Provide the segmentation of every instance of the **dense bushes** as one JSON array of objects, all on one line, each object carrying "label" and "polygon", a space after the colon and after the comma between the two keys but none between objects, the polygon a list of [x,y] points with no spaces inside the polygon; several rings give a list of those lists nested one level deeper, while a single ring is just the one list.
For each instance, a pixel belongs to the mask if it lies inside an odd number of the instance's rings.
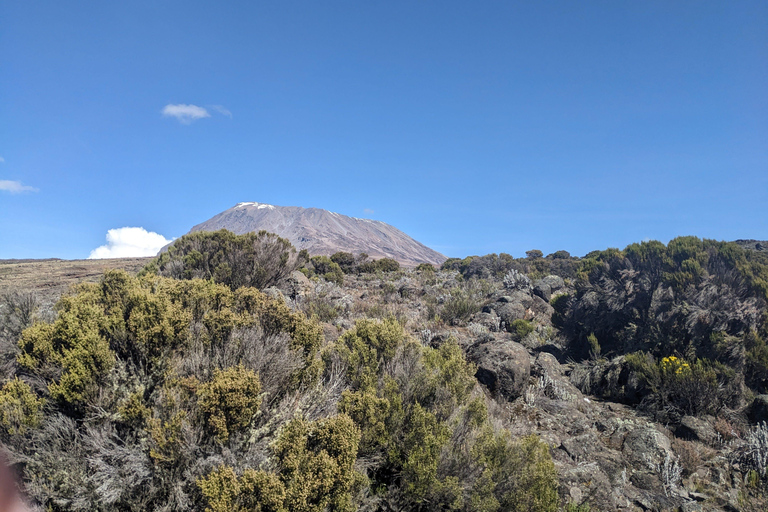
[{"label": "dense bushes", "polygon": [[734,372],[723,365],[700,359],[690,362],[674,356],[665,357],[657,362],[650,354],[636,353],[626,357],[631,369],[637,373],[642,385],[647,386],[649,394],[645,397],[645,406],[672,419],[678,419],[685,415],[702,415],[706,414],[717,415],[724,406],[736,407],[739,394],[738,383],[734,379]]},{"label": "dense bushes", "polygon": [[324,358],[342,361],[352,386],[342,396],[338,410],[349,415],[361,429],[359,456],[364,461],[373,495],[368,498],[371,507],[383,508],[384,503],[395,509],[436,510],[557,510],[556,475],[547,447],[534,437],[515,442],[492,428],[482,398],[472,398],[475,386],[474,367],[466,361],[460,348],[454,343],[443,344],[439,349],[424,347],[406,338],[400,325],[391,319],[382,322],[360,321],[355,328],[344,334]]},{"label": "dense bushes", "polygon": [[147,266],[145,272],[181,279],[213,279],[234,289],[245,286],[262,289],[271,286],[279,285],[290,273],[303,265],[309,259],[306,251],[297,252],[289,241],[266,231],[236,235],[226,230],[213,232],[197,232],[186,235],[177,240],[151,264]]},{"label": "dense bushes", "polygon": [[578,258],[572,258],[567,251],[558,251],[545,257],[537,250],[533,250],[526,253],[526,258],[514,258],[508,254],[490,254],[483,256],[470,256],[463,259],[455,258],[450,258],[443,263],[441,269],[457,271],[467,278],[475,277],[480,278],[487,278],[494,277],[500,279],[511,270],[521,272],[529,275],[533,278],[537,278],[552,274],[565,278],[575,278],[578,265]]},{"label": "dense bushes", "polygon": [[643,350],[658,358],[681,355],[690,360],[705,359],[720,361],[738,373],[743,371],[747,381],[759,391],[765,390],[768,359],[766,355],[766,306],[768,275],[768,255],[742,249],[735,244],[683,237],[671,241],[667,246],[655,241],[633,244],[621,251],[613,249],[591,253],[580,262],[575,296],[557,298],[558,323],[572,342],[570,347],[574,355],[586,357],[589,351],[588,336],[593,333],[599,339],[603,354],[625,354]]}]

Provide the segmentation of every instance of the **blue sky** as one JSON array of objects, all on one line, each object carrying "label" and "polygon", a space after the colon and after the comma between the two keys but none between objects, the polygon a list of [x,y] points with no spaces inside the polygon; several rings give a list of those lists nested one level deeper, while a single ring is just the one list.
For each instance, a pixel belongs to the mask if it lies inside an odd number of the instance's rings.
[{"label": "blue sky", "polygon": [[[0,5],[0,251],[0,258],[83,258],[104,242],[108,229],[138,226],[170,238],[184,234],[190,227],[241,201],[319,207],[345,214],[384,220],[450,257],[504,251],[520,257],[527,249],[567,250],[576,255],[649,238],[663,240],[689,234],[715,239],[768,238],[768,2],[706,1],[462,2],[445,1],[106,2],[3,1]],[[162,113],[166,105],[196,105],[210,115],[187,123]]]}]

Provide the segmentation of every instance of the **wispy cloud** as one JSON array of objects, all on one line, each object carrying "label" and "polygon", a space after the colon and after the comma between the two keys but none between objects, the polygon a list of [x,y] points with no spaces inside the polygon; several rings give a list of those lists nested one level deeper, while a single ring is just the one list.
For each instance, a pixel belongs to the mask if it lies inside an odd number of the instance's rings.
[{"label": "wispy cloud", "polygon": [[157,233],[148,231],[141,227],[124,227],[122,228],[112,229],[108,230],[106,237],[107,243],[91,251],[88,259],[96,259],[130,257],[155,256],[161,248],[172,241]]},{"label": "wispy cloud", "polygon": [[168,104],[161,110],[164,117],[173,117],[183,124],[189,124],[196,120],[204,118],[210,117],[210,113],[204,108],[196,105],[188,104]]},{"label": "wispy cloud", "polygon": [[17,194],[27,192],[36,192],[39,190],[37,188],[22,184],[20,181],[4,180],[0,180],[0,191],[4,191],[13,194]]},{"label": "wispy cloud", "polygon": [[4,163],[5,161],[6,160],[2,157],[0,157],[0,163]]},{"label": "wispy cloud", "polygon": [[230,110],[221,105],[210,105],[209,108],[221,114],[230,118],[231,119],[232,118],[232,114]]},{"label": "wispy cloud", "polygon": [[371,214],[375,213],[373,209],[366,208],[362,211],[366,214]]}]

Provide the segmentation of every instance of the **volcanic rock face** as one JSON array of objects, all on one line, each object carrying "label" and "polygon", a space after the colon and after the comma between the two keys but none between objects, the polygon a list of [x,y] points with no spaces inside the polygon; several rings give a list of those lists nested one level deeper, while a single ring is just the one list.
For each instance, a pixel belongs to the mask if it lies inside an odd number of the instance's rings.
[{"label": "volcanic rock face", "polygon": [[254,202],[243,202],[192,228],[190,232],[226,229],[237,234],[263,230],[275,233],[287,239],[299,249],[307,249],[311,255],[330,255],[339,251],[358,253],[364,252],[373,258],[392,258],[407,266],[414,266],[420,263],[442,264],[446,257],[420,243],[394,227],[380,221],[355,218],[317,208],[283,207]]}]

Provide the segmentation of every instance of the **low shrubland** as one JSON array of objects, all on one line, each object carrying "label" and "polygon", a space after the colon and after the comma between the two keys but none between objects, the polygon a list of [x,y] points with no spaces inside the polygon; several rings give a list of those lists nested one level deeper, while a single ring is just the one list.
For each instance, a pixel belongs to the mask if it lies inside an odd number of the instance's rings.
[{"label": "low shrubland", "polygon": [[[259,272],[269,264],[227,259],[225,245],[231,243],[245,251],[255,241],[221,234],[195,236],[152,262],[138,278],[121,271],[108,271],[98,283],[80,285],[57,303],[55,319],[44,321],[32,311],[12,311],[1,335],[7,368],[0,390],[0,439],[21,469],[30,498],[49,510],[256,510],[269,511],[380,510],[557,510],[557,477],[547,445],[534,436],[515,438],[504,430],[502,418],[492,416],[461,348],[451,341],[433,349],[413,339],[396,318],[359,319],[338,337],[324,336],[319,316],[308,316],[281,300],[242,283],[253,283],[257,274],[263,287],[279,281],[286,271]],[[290,248],[286,265],[295,266]]]}]

